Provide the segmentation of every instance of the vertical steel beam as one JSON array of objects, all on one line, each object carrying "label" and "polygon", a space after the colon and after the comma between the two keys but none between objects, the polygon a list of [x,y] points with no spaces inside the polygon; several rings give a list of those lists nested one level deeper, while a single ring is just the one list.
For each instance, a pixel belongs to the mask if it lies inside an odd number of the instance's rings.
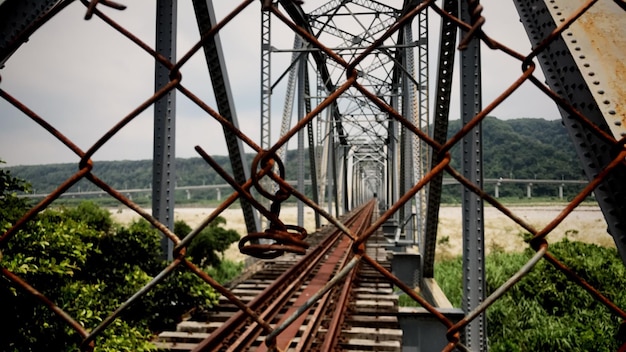
[{"label": "vertical steel beam", "polygon": [[[297,86],[298,94],[298,118],[300,119],[304,117],[306,113],[306,108],[305,101],[308,97],[305,96],[305,92],[306,82],[305,78],[307,67],[307,59],[306,55],[301,55],[298,60],[298,88]],[[304,176],[305,151],[304,140],[304,136],[306,132],[304,129],[300,129],[297,134],[297,190],[303,194],[305,193]],[[303,227],[304,225],[304,209],[302,201],[297,200],[297,225]]]},{"label": "vertical steel beam", "polygon": [[[173,214],[175,203],[174,191],[175,185],[175,126],[176,106],[175,91],[171,91],[155,102],[154,114],[153,170],[152,189],[152,213],[154,217],[169,228],[173,230]],[[156,15],[156,51],[174,63],[176,59],[177,0],[158,0]],[[157,62],[155,66],[155,92],[170,82],[170,70]],[[161,247],[164,257],[168,260],[172,260],[173,254],[173,243],[164,235],[161,240]]]},{"label": "vertical steel beam", "polygon": [[[407,24],[403,29],[402,42],[405,46],[402,50],[402,64],[404,68],[402,72],[402,113],[404,117],[415,125],[415,121],[416,111],[413,80],[414,68],[414,62],[413,49],[408,46],[412,40],[412,28],[411,24]],[[401,167],[400,193],[404,194],[413,186],[415,177],[414,170],[414,145],[416,136],[407,128],[403,126],[402,131],[400,169]],[[413,199],[405,204],[400,211],[400,218],[405,238],[407,242],[413,242],[415,231],[413,217],[415,196]]]},{"label": "vertical steel beam", "polygon": [[344,144],[338,142],[335,146],[335,189],[336,211],[338,216],[344,213],[344,189],[345,183],[343,182],[344,178]]},{"label": "vertical steel beam", "polygon": [[[484,225],[483,202],[482,198],[463,187],[462,200],[463,247],[463,295],[462,308],[466,313],[474,309],[484,300],[485,294],[484,267]],[[461,52],[461,111],[462,123],[466,124],[478,113],[482,110],[480,41],[475,38],[469,42],[467,49]],[[462,175],[479,187],[483,187],[482,142],[482,129],[480,124],[469,132],[462,140]],[[463,335],[465,345],[474,351],[483,351],[487,349],[486,338],[486,320],[484,312],[468,324]],[[463,21],[471,23],[470,9],[467,1],[460,1],[460,16]]]},{"label": "vertical steel beam", "polygon": [[381,202],[382,208],[380,209],[386,209],[391,203],[392,187],[391,182],[392,178],[392,174],[391,155],[393,155],[391,150],[392,148],[392,137],[391,133],[394,129],[395,124],[390,120],[387,124],[387,138],[384,149],[385,160],[383,170],[383,178],[384,192],[379,193],[379,202]]},{"label": "vertical steel beam", "polygon": [[348,173],[349,169],[348,162],[348,156],[350,149],[350,145],[341,144],[342,158],[342,176],[343,198],[343,214],[348,213],[350,209],[349,206],[349,199],[350,197],[349,192]]},{"label": "vertical steel beam", "polygon": [[[337,186],[339,178],[338,170],[337,165],[337,150],[340,144],[335,141],[335,135],[337,132],[335,131],[336,123],[334,123],[331,129],[332,130],[331,141],[329,151],[331,155],[329,161],[332,163],[331,166],[332,173],[328,173],[328,182],[329,188],[332,183],[332,189],[329,189],[329,195],[328,199],[329,205],[329,213],[332,214],[331,205],[334,201],[335,215],[337,218],[340,214],[339,209],[338,186]],[[335,118],[335,114],[333,114],[333,118]]]},{"label": "vertical steel beam", "polygon": [[352,168],[352,173],[353,195],[351,203],[351,208],[354,209],[359,203],[360,205],[362,200],[361,193],[361,182],[362,178],[360,177],[362,171],[360,165],[359,167],[360,162],[354,162]]},{"label": "vertical steel beam", "polygon": [[[260,137],[261,143],[261,148],[265,150],[269,150],[271,143],[271,105],[272,95],[271,72],[271,55],[272,51],[271,44],[271,12],[263,9],[261,12],[261,75],[260,79],[261,89],[261,95],[260,99],[261,105],[261,133]],[[270,182],[267,177],[261,180],[263,188],[268,189]],[[268,228],[267,220],[261,216],[260,221],[261,228]],[[266,199],[261,201],[264,206],[269,209],[270,205],[270,200]]]},{"label": "vertical steel beam", "polygon": [[[238,122],[223,53],[220,39],[218,34],[206,40],[203,47],[207,64],[211,78],[214,92],[219,113],[225,118],[229,120],[234,126],[238,128]],[[242,141],[233,134],[228,129],[224,128],[224,133],[227,145],[234,178],[240,184],[244,184],[250,175],[249,167],[245,159]],[[193,5],[200,33],[204,33],[211,29],[216,23],[215,14],[212,0],[193,0]],[[240,201],[246,226],[248,232],[258,232],[260,227],[260,223],[258,215],[247,201],[242,199]]]},{"label": "vertical steel beam", "polygon": [[271,98],[272,94],[271,79],[271,15],[269,11],[261,11],[261,137],[261,147],[266,150],[269,149],[271,141]]},{"label": "vertical steel beam", "polygon": [[[319,154],[320,165],[319,176],[320,185],[319,186],[319,192],[321,196],[321,204],[326,203],[328,212],[332,214],[330,202],[330,193],[329,189],[330,185],[330,180],[331,168],[330,161],[333,136],[332,135],[332,114],[328,108],[324,113],[326,117],[318,122],[318,143],[322,143],[317,147],[320,149]],[[318,81],[318,87],[317,96],[320,96],[321,87]],[[324,137],[322,137],[320,130],[326,131]]]},{"label": "vertical steel beam", "polygon": [[[387,193],[387,203],[389,206],[395,203],[399,199],[398,180],[398,141],[399,137],[398,132],[398,122],[391,117],[388,122],[387,160]],[[392,94],[390,104],[394,109],[398,110],[398,97],[399,93],[398,84],[394,82],[391,90]],[[394,213],[394,219],[398,221],[402,221],[397,217]]]},{"label": "vertical steel beam", "polygon": [[[417,16],[418,24],[418,35],[417,48],[418,54],[417,77],[418,85],[413,84],[414,94],[416,101],[417,127],[428,134],[430,124],[429,119],[429,66],[428,53],[429,49],[428,36],[428,11],[423,11]],[[416,240],[421,250],[424,244],[425,232],[425,222],[427,199],[427,189],[424,188],[416,194]],[[414,156],[415,179],[422,179],[429,168],[429,146],[422,140],[415,135]],[[411,46],[413,41],[411,37]]]},{"label": "vertical steel beam", "polygon": [[[309,163],[310,167],[309,176],[311,180],[311,184],[312,200],[317,204],[319,204],[318,184],[317,165],[318,161],[316,157],[317,154],[315,149],[316,145],[315,140],[315,134],[312,120],[307,125]],[[311,104],[310,83],[308,70],[305,70],[305,89],[304,93],[306,97],[305,103],[306,109],[306,113],[309,114],[312,109]],[[321,228],[321,215],[316,211],[314,215],[315,219],[316,228]]]}]

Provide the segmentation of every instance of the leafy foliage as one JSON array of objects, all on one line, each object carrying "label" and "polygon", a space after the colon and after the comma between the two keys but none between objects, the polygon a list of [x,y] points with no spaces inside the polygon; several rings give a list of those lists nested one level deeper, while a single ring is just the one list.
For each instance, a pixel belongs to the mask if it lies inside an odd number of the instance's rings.
[{"label": "leafy foliage", "polygon": [[[111,221],[109,212],[91,203],[85,203],[76,208],[54,210],[49,209],[38,215],[7,242],[0,258],[1,265],[19,276],[68,313],[88,329],[92,329],[115,310],[124,301],[145,285],[166,266],[160,254],[160,233],[144,220],[133,223],[126,228]],[[147,351],[155,348],[149,341],[153,332],[172,327],[188,309],[209,309],[217,302],[218,294],[193,274],[182,269],[173,272],[140,299],[96,339],[96,351]],[[0,309],[2,316],[0,323],[0,351],[73,351],[78,349],[80,337],[46,307],[3,277],[0,281]],[[2,172],[5,181],[2,196],[3,214],[17,214],[0,218],[0,227],[5,230],[11,226],[11,220],[25,212],[26,203],[21,201],[4,201],[11,197],[10,191],[25,186],[22,182]]]},{"label": "leafy foliage", "polygon": [[[2,216],[0,223],[4,225],[13,223],[15,221],[22,215],[20,211],[26,207],[26,201],[22,198],[17,197],[17,192],[26,193],[30,191],[30,186],[24,180],[14,177],[9,169],[0,169],[0,209],[2,209]],[[0,228],[4,233],[5,228]],[[0,160],[0,164],[4,163],[4,161]]]},{"label": "leafy foliage", "polygon": [[[215,268],[219,268],[220,263],[225,251],[229,248],[231,244],[241,239],[239,235],[235,230],[226,229],[220,225],[226,225],[226,219],[220,216],[213,220],[208,226],[195,236],[187,248],[187,255],[191,257],[191,261],[200,266],[210,266]],[[191,227],[183,221],[179,220],[174,223],[174,232],[178,237],[183,237],[192,231]]]},{"label": "leafy foliage", "polygon": [[[614,351],[618,348],[615,336],[621,320],[611,314],[608,309],[546,261],[542,259],[535,268],[487,310],[489,344],[491,351]],[[619,306],[626,307],[626,271],[616,250],[591,244],[566,240],[550,245],[550,252]],[[487,275],[486,280],[488,294],[499,287],[528,261],[533,254],[532,249],[521,253],[506,253],[497,251],[487,256],[485,263]],[[462,296],[461,277],[461,257],[437,264],[435,278],[454,305],[460,305]]]},{"label": "leafy foliage", "polygon": [[220,263],[218,267],[211,267],[207,268],[207,273],[217,281],[221,283],[226,283],[231,281],[236,278],[240,275],[244,268],[245,262],[235,262],[227,259],[223,259]]}]

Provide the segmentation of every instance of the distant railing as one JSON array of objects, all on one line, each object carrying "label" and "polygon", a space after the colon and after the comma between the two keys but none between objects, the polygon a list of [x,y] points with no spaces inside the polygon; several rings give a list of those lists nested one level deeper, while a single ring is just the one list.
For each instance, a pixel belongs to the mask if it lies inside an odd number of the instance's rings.
[{"label": "distant railing", "polygon": [[[560,180],[538,179],[515,179],[502,178],[498,179],[485,179],[483,184],[497,184],[505,183],[518,184],[530,184],[567,185],[586,185],[588,182],[584,180]],[[232,188],[229,184],[216,184],[212,185],[201,185],[179,186],[175,187],[175,191],[217,190],[223,189],[228,190]],[[93,196],[103,196],[107,194],[105,191],[100,190],[96,191],[70,191],[65,193],[60,197]],[[119,189],[119,192],[126,194],[131,194],[152,193],[152,188],[134,188],[132,189]],[[35,193],[31,194],[20,194],[19,197],[36,199],[46,197],[49,193]],[[459,183],[455,178],[443,178],[443,185],[454,185]],[[296,185],[298,181],[292,180],[285,181],[291,185]],[[312,184],[311,180],[307,179],[304,184],[308,186]]]}]

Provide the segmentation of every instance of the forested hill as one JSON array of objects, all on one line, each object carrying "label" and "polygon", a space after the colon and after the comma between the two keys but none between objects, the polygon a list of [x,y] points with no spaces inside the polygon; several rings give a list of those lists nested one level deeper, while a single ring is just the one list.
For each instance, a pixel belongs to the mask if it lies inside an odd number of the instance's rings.
[{"label": "forested hill", "polygon": [[[580,164],[572,143],[565,129],[560,120],[532,119],[528,118],[508,120],[502,120],[492,117],[487,117],[482,126],[483,140],[484,178],[547,179],[580,179],[584,178]],[[461,128],[460,120],[450,121],[448,139]],[[453,158],[452,165],[458,168],[460,164],[460,145],[453,148]]]},{"label": "forested hill", "polygon": [[[528,119],[502,120],[489,116],[483,123],[485,178],[507,177],[531,179],[580,179],[582,175],[578,160],[564,128],[559,120]],[[117,189],[150,188],[152,173],[152,160],[140,160],[138,161],[95,161],[93,171],[95,175]],[[32,185],[35,193],[49,193],[77,170],[77,164],[49,164],[51,165],[19,166],[9,167],[14,176],[27,180]],[[200,158],[176,159],[176,182],[177,186],[222,184],[226,183]],[[87,181],[83,180],[72,189],[84,191],[97,189]],[[228,156],[214,156],[217,162],[229,171]],[[459,120],[450,121],[449,136],[459,130],[461,125]],[[459,167],[459,150],[458,146],[453,149],[453,166]],[[295,179],[296,167],[287,167],[287,179]],[[295,160],[295,152],[290,152],[287,157],[287,166]],[[252,156],[248,156],[248,162],[252,161]]]}]

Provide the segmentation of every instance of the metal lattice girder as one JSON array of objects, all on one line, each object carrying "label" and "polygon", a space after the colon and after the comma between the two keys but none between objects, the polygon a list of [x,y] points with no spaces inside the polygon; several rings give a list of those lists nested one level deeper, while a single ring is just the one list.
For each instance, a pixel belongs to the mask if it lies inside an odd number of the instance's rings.
[{"label": "metal lattice girder", "polygon": [[[385,6],[389,10],[383,13],[366,7],[370,5],[375,6],[374,2],[362,2],[357,4],[359,14],[372,13],[370,22],[359,20],[351,8],[356,5],[352,2],[334,3],[336,8],[318,16],[309,14],[305,17],[301,10],[291,2],[280,1],[295,22],[310,33],[317,31],[316,36],[325,36],[321,40],[330,45],[337,45],[336,50],[348,60],[355,57],[364,45],[368,45],[394,22],[401,11]],[[360,140],[374,141],[387,139],[387,119],[373,103],[363,97],[354,89],[349,89],[330,109],[334,126],[333,136],[338,139],[341,146],[351,145]],[[388,98],[391,94],[388,87],[389,77],[396,62],[390,58],[394,55],[388,47],[361,63],[358,68],[363,85],[375,90],[378,96]],[[317,66],[317,72],[327,94],[333,91],[335,85],[345,79],[345,69],[339,66],[332,60],[326,60],[319,51],[314,50],[310,53]],[[348,167],[349,150],[333,150],[337,153],[337,158],[330,158],[335,165],[338,178],[333,178],[338,194],[336,203],[342,203],[346,210],[351,199],[348,183],[349,174],[344,170]],[[339,26],[334,16],[351,19],[354,26]],[[355,34],[344,30],[349,27],[356,30]],[[385,143],[375,143],[383,148]],[[391,42],[392,48],[396,44]]]},{"label": "metal lattice girder", "polygon": [[[219,36],[216,34],[204,42],[203,47],[211,79],[219,113],[238,128],[238,123],[223,53]],[[245,157],[242,141],[227,129],[223,126],[231,164],[235,181],[241,184],[245,183],[249,175],[249,170],[246,166]],[[194,0],[193,4],[200,33],[204,33],[211,29],[216,23],[212,0]],[[260,227],[260,222],[258,215],[247,201],[241,199],[240,201],[248,233],[258,232]]]},{"label": "metal lattice girder", "polygon": [[[626,51],[626,12],[614,1],[599,1],[586,11],[558,37],[539,53],[538,59],[549,86],[594,125],[617,140],[626,137],[626,107],[624,103],[626,74],[624,55]],[[563,122],[571,137],[585,173],[589,181],[597,176],[608,163],[615,158],[620,148],[616,148],[616,143],[596,133],[588,126],[561,106],[560,110]],[[626,167],[623,162],[607,176],[593,192],[602,210],[608,225],[608,231],[613,237],[624,263],[626,263],[626,181]],[[516,6],[532,44],[536,46],[566,19],[585,4],[579,0],[553,0],[548,3],[541,0],[516,1]]]},{"label": "metal lattice girder", "polygon": [[381,188],[383,184],[382,176],[384,175],[384,168],[386,156],[382,153],[382,149],[368,144],[369,145],[356,145],[352,147],[353,173],[353,182],[356,200],[353,203],[353,207],[364,203],[376,195],[381,194],[383,190]]},{"label": "metal lattice girder", "polygon": [[[268,85],[268,89],[263,91],[263,98],[268,100],[274,87],[283,77],[287,76],[287,84],[284,103],[282,120],[280,133],[280,137],[284,136],[291,127],[291,121],[293,113],[293,105],[296,94],[296,77],[298,81],[298,116],[303,116],[311,111],[310,85],[308,76],[307,63],[308,54],[303,46],[302,38],[296,34],[294,40],[291,62],[290,66],[275,83]],[[307,130],[312,189],[312,197],[315,202],[319,202],[316,164],[315,141],[315,135],[312,121],[307,126]],[[301,142],[301,131],[298,137],[298,181],[299,187],[303,192],[304,184],[304,146]],[[283,144],[277,151],[278,158],[286,162],[286,156],[287,144]],[[302,227],[303,219],[303,205],[300,201],[298,204],[298,224]],[[319,228],[321,220],[319,214],[316,214],[316,224]],[[264,119],[269,120],[269,115],[262,120],[262,131],[264,125],[269,125],[269,121],[263,123]],[[269,66],[265,71],[269,82]],[[267,137],[268,145],[263,149],[269,149],[269,137]],[[269,39],[264,39],[264,43],[269,43]],[[268,52],[271,51],[268,44],[263,45],[268,47]]]},{"label": "metal lattice girder", "polygon": [[[176,96],[175,91],[169,91],[165,96],[155,102],[154,115],[153,171],[152,184],[152,215],[171,230],[174,225],[174,209],[175,167],[175,156]],[[171,62],[175,62],[176,56],[177,0],[158,0],[157,5],[156,30],[156,51],[165,57]],[[155,92],[170,82],[170,69],[156,62],[155,71]],[[161,243],[162,252],[167,260],[173,260],[173,243],[166,236],[162,236]]]},{"label": "metal lattice girder", "polygon": [[[414,110],[416,114],[415,121],[418,128],[423,131],[428,131],[430,123],[429,119],[430,115],[429,108],[429,62],[428,58],[429,54],[428,31],[428,12],[424,11],[417,16],[419,38],[417,42],[417,69],[416,80],[419,85],[411,85],[414,91],[415,101],[415,106]],[[416,178],[421,179],[427,172],[429,168],[429,149],[426,142],[419,138],[415,137],[414,142],[414,167]],[[425,188],[416,194],[416,239],[419,246],[422,247],[425,236],[425,221],[427,201],[427,193]],[[410,42],[413,42],[412,37]]]},{"label": "metal lattice girder", "polygon": [[[317,163],[315,147],[315,133],[312,121],[307,124],[307,135],[309,158],[311,185],[312,198],[314,202],[319,204],[318,183]],[[305,101],[305,109],[307,114],[311,112],[312,109],[310,95],[311,97],[309,75],[308,70],[304,70],[305,78],[304,94],[307,98]],[[321,218],[320,214],[316,212],[315,215],[315,220],[316,228],[321,228]]]},{"label": "metal lattice girder", "polygon": [[[411,82],[414,71],[414,56],[411,48],[405,48],[402,51],[402,73],[401,89],[402,93],[401,110],[404,117],[415,124],[416,108],[414,103],[416,100]],[[400,193],[404,195],[414,184],[415,177],[420,176],[414,174],[414,142],[415,136],[407,127],[403,126],[401,130],[400,173]],[[404,235],[407,242],[414,242],[414,236],[413,201],[408,201],[400,210],[399,215]],[[401,44],[409,43],[412,38],[410,33],[412,29],[409,23],[402,31],[402,40]]]},{"label": "metal lattice girder", "polygon": [[[261,104],[260,109],[260,132],[261,148],[265,150],[269,150],[271,143],[271,108],[272,94],[271,71],[271,58],[272,54],[271,41],[271,14],[267,11],[261,11],[261,72],[260,81],[261,95],[260,100]],[[266,228],[266,218],[260,217],[260,224],[261,228]],[[261,181],[265,188],[269,189],[269,185],[270,181],[266,178]],[[269,207],[270,203],[269,199],[261,201],[264,206]]]},{"label": "metal lattice girder", "polygon": [[50,18],[73,1],[47,0],[7,0],[0,3],[0,67],[2,67],[11,54],[17,50],[19,46],[28,40],[29,36],[33,33]]},{"label": "metal lattice girder", "polygon": [[272,94],[271,81],[271,14],[267,11],[262,11],[261,14],[261,147],[266,150],[269,149],[271,141],[271,98]]},{"label": "metal lattice girder", "polygon": [[[344,1],[342,2],[330,2],[309,13],[311,26],[321,40],[348,61],[356,57],[364,48],[372,43],[392,24],[396,21],[402,10],[371,1]],[[337,128],[338,136],[343,137],[342,144],[352,145],[366,143],[378,145],[383,149],[392,148],[391,159],[395,160],[398,156],[394,147],[397,136],[391,137],[388,117],[374,104],[353,89],[349,89],[339,98],[337,113],[335,120],[341,128]],[[360,84],[372,90],[379,97],[391,103],[393,99],[399,105],[401,100],[395,100],[394,95],[401,91],[394,91],[394,85],[390,84],[395,68],[405,73],[405,78],[416,84],[412,72],[403,68],[398,53],[399,44],[390,38],[388,42],[357,65]],[[333,85],[345,79],[345,69],[333,61],[329,60],[325,63],[328,68],[328,72],[333,74],[322,80],[328,84],[328,78]],[[398,171],[395,166],[387,169],[387,179],[395,181],[384,183],[390,186],[389,193],[396,193],[395,187]],[[380,199],[398,199],[387,194]],[[383,143],[376,143],[382,139]],[[412,173],[410,167],[407,172]],[[414,42],[407,45],[413,46]]]},{"label": "metal lattice girder", "polygon": [[346,47],[350,46],[352,50],[357,49],[364,49],[373,42],[373,37],[378,34],[384,31],[396,21],[395,17],[391,17],[369,28],[365,28],[364,32],[360,34],[354,34],[343,30],[339,27],[328,23],[320,21],[317,23],[313,22],[312,24],[313,28],[319,28],[320,31],[340,39],[340,43],[336,43],[341,46],[334,48],[342,52]]},{"label": "metal lattice girder", "polygon": [[[404,116],[411,121],[420,130],[428,130],[428,96],[427,92],[428,82],[428,72],[427,61],[422,57],[427,54],[427,40],[421,40],[419,46],[419,59],[416,68],[414,56],[412,27],[409,22],[402,31],[402,40],[399,44],[403,49],[403,72],[402,95],[403,99],[402,106]],[[404,128],[402,142],[404,143],[401,166],[403,178],[402,183],[403,193],[414,185],[416,181],[422,178],[426,169],[425,165],[426,159],[423,153],[426,149],[422,140]],[[401,211],[401,217],[405,225],[404,232],[409,243],[419,243],[422,233],[422,211],[425,206],[425,194],[424,190],[416,194],[413,202],[407,202]],[[427,36],[426,15],[418,15],[419,29],[419,37]]]},{"label": "metal lattice girder", "polygon": [[[364,7],[377,13],[392,13],[396,13],[399,11],[394,8],[379,2],[368,0],[354,0],[350,2]],[[343,0],[332,0],[314,10],[309,12],[309,15],[312,17],[334,13],[337,13],[337,9],[342,6],[347,2]]]},{"label": "metal lattice girder", "polygon": [[[293,110],[293,105],[295,96],[296,88],[297,69],[302,63],[299,58],[302,53],[299,51],[303,45],[301,37],[296,34],[294,38],[293,51],[291,59],[291,63],[287,80],[287,84],[284,102],[282,120],[280,132],[280,136],[285,135],[290,129]],[[287,146],[285,143],[277,152],[278,157],[285,161]]]},{"label": "metal lattice girder", "polygon": [[[310,34],[314,34],[309,21],[308,16],[303,12],[302,8],[291,0],[280,0],[279,2],[284,8],[294,22]],[[320,76],[325,88],[327,92],[331,92],[335,90],[335,87],[331,78],[331,75],[328,69],[325,55],[318,51],[312,51],[311,55],[316,64],[317,72]],[[346,145],[345,135],[343,129],[341,117],[336,102],[332,102],[330,110],[333,115],[333,119],[335,124],[335,128],[337,132],[336,136],[340,141],[341,144]]]}]

